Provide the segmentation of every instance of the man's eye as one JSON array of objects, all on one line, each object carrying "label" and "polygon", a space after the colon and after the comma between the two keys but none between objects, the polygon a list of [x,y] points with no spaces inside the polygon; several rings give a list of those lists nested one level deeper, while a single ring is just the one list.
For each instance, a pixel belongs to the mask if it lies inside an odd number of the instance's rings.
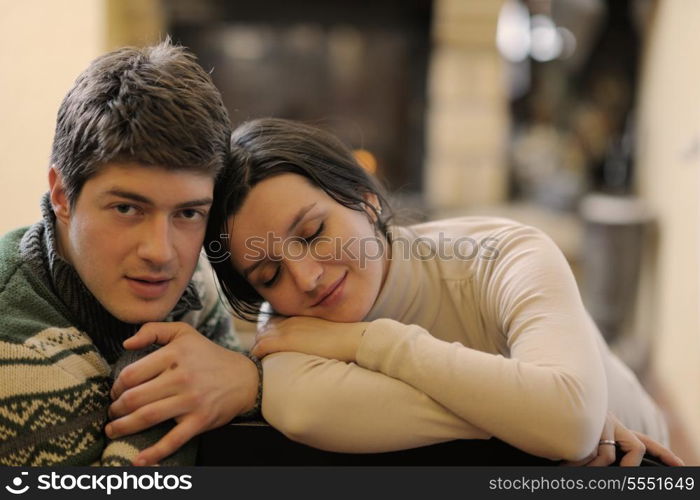
[{"label": "man's eye", "polygon": [[305,243],[310,243],[322,233],[324,229],[324,222],[322,222],[319,226],[315,233],[303,239],[307,242]]},{"label": "man's eye", "polygon": [[132,205],[126,204],[119,204],[114,207],[114,208],[119,214],[124,215],[135,215],[137,212],[136,208]]},{"label": "man's eye", "polygon": [[184,209],[180,212],[179,216],[184,219],[191,220],[197,220],[202,219],[206,217],[206,213],[204,211],[196,209]]}]

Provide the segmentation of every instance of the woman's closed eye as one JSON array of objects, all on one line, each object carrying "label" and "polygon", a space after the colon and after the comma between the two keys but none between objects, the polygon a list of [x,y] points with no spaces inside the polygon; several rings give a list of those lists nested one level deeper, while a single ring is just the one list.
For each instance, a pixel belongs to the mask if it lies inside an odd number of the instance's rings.
[{"label": "woman's closed eye", "polygon": [[[282,266],[278,263],[275,268],[274,274],[269,278],[262,277],[261,286],[265,288],[269,288],[275,285],[282,271]],[[318,227],[314,233],[308,236],[302,238],[306,244],[310,244],[323,232],[325,227],[325,223],[321,222]]]},{"label": "woman's closed eye", "polygon": [[321,222],[319,225],[317,230],[311,235],[303,238],[307,244],[310,243],[322,233],[324,229],[324,222]]},{"label": "woman's closed eye", "polygon": [[274,273],[272,277],[262,282],[262,286],[266,288],[269,288],[274,285],[278,278],[281,272],[281,265],[277,265]]}]

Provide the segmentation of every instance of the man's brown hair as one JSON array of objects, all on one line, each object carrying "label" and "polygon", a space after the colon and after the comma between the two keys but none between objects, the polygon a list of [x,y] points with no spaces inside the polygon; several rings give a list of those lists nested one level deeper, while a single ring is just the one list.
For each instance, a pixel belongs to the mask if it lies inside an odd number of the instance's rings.
[{"label": "man's brown hair", "polygon": [[133,162],[170,169],[196,171],[216,176],[223,167],[231,131],[230,121],[220,94],[210,77],[196,61],[195,56],[182,47],[173,45],[169,39],[157,45],[143,48],[122,48],[99,57],[79,76],[59,108],[51,158],[51,162],[61,174],[70,204],[74,205],[85,182],[100,171],[101,166],[110,162]]}]

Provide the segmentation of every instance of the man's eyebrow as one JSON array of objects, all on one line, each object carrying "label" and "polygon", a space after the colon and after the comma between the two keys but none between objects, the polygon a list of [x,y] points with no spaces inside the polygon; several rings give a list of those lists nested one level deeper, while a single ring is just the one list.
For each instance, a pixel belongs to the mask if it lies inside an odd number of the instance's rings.
[{"label": "man's eyebrow", "polygon": [[153,201],[146,197],[142,195],[135,193],[118,189],[111,189],[104,193],[107,195],[111,195],[135,201],[151,205],[154,205]]},{"label": "man's eyebrow", "polygon": [[[295,228],[303,219],[306,214],[318,203],[315,202],[303,207],[298,211],[287,230],[287,234],[291,233]],[[264,262],[267,260],[265,259],[260,259],[248,267],[243,270],[243,276],[246,280],[251,273]]]},{"label": "man's eyebrow", "polygon": [[206,197],[208,198],[204,198],[188,201],[177,205],[176,208],[183,208],[203,206],[207,206],[212,204],[214,200],[210,197]]},{"label": "man's eyebrow", "polygon": [[[150,205],[154,205],[153,201],[147,197],[140,194],[118,189],[111,189],[104,194],[111,195],[131,200]],[[213,200],[210,196],[205,198],[190,200],[179,204],[174,207],[178,209],[203,206],[207,206],[213,204]]]}]

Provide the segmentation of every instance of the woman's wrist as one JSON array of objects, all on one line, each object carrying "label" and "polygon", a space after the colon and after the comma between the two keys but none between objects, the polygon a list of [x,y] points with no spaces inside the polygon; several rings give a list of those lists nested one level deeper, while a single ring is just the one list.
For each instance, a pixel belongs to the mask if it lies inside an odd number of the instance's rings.
[{"label": "woman's wrist", "polygon": [[356,362],[357,354],[364,335],[369,325],[366,321],[353,324],[352,330],[348,336],[347,334],[347,353],[345,361],[352,362]]}]

